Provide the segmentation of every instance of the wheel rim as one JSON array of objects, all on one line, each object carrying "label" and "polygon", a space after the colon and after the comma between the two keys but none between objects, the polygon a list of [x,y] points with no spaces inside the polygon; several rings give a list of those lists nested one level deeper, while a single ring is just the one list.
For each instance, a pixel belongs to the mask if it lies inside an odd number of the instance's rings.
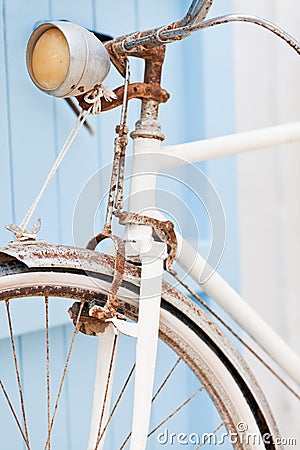
[{"label": "wheel rim", "polygon": [[[239,419],[232,408],[228,406],[230,402],[224,405],[224,399],[220,399],[216,389],[216,381],[212,379],[210,374],[210,381],[204,377],[206,371],[204,362],[200,363],[193,354],[193,351],[187,353],[185,344],[174,332],[174,324],[171,328],[166,325],[166,319],[162,320],[161,336],[165,342],[182,356],[193,372],[196,373],[198,378],[202,378],[205,382],[214,401],[222,415],[223,420],[225,420],[228,428],[233,432],[236,428]],[[22,296],[26,291],[26,295],[37,295],[43,293],[49,295],[58,295],[57,286],[57,274],[51,273],[52,281],[52,285],[49,281],[46,287],[44,277],[48,278],[48,273],[43,272],[23,273],[22,280],[22,287],[20,284],[20,276],[17,274],[19,286],[16,297]],[[72,294],[75,299],[82,298],[87,300],[95,296],[95,292],[99,292],[99,287],[91,289],[92,282],[86,277],[82,278],[76,282],[74,280],[81,276],[77,274],[70,274],[70,277],[65,282],[71,289],[65,291],[66,296]],[[137,313],[136,304],[136,293],[131,293],[131,298],[125,306],[125,312],[130,318],[134,318]],[[12,293],[11,285],[16,286],[16,281],[11,278],[6,290],[2,287],[2,299],[8,298]],[[85,289],[79,289],[79,285],[84,278],[86,284]],[[105,282],[102,288],[102,292],[106,293]],[[126,289],[126,297],[127,301],[130,296]],[[167,310],[163,313],[171,316]],[[234,448],[243,448],[236,444]],[[169,303],[165,301],[162,305],[165,306]],[[38,286],[38,279],[41,284]],[[229,408],[230,414],[227,413]],[[73,281],[69,281],[72,277]],[[31,286],[29,290],[27,286]],[[61,282],[60,286],[64,285]]]}]

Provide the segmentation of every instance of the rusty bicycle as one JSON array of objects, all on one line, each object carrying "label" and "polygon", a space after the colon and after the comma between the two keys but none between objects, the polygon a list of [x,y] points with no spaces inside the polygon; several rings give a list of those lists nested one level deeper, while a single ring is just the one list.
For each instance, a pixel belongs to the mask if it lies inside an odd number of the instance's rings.
[{"label": "rusty bicycle", "polygon": [[[215,271],[216,260],[205,259],[176,231],[173,222],[156,209],[156,185],[158,172],[203,160],[300,139],[300,127],[298,123],[176,146],[162,147],[163,136],[158,118],[159,105],[167,101],[170,94],[160,86],[166,45],[184,38],[199,30],[235,21],[251,23],[265,28],[283,40],[300,55],[300,44],[286,32],[267,20],[245,15],[232,15],[206,19],[214,0],[193,0],[185,18],[172,24],[115,38],[97,36],[78,25],[65,21],[56,21],[39,24],[30,37],[27,47],[27,67],[34,84],[45,93],[67,100],[79,116],[38,195],[19,226],[12,224],[7,227],[16,238],[0,251],[0,298],[3,302],[12,351],[12,368],[15,374],[17,395],[11,399],[4,379],[0,379],[8,419],[1,419],[4,425],[1,437],[7,448],[61,448],[56,424],[60,419],[64,424],[60,406],[72,363],[73,353],[79,339],[79,356],[83,358],[85,345],[98,341],[94,396],[85,395],[85,381],[76,389],[83,393],[80,416],[88,416],[90,429],[82,431],[82,441],[73,443],[71,448],[92,450],[129,448],[135,450],[186,445],[198,449],[207,444],[236,449],[283,449],[279,430],[263,393],[246,363],[228,337],[224,330],[265,364],[264,358],[201,298],[173,268],[174,261],[235,320],[279,365],[296,384],[300,382],[300,359],[262,319]],[[37,206],[60,164],[89,115],[102,113],[116,107],[121,107],[121,119],[117,126],[107,199],[106,216],[102,230],[90,239],[85,248],[51,244],[37,238],[40,222],[28,228]],[[28,299],[45,319],[43,386],[44,401],[39,405],[45,414],[39,437],[31,432],[30,410],[35,406],[35,399],[28,400],[23,392],[20,353],[14,333],[13,314],[20,304],[28,304]],[[50,307],[58,305],[56,311],[67,310],[74,326],[54,396],[50,366],[55,349],[50,346]],[[133,142],[133,157],[126,156],[129,132],[126,121],[129,100],[141,99],[141,114],[131,135]],[[170,436],[166,423],[186,423],[191,404],[194,408],[192,426],[199,428]],[[124,84],[112,91],[102,85],[111,65],[121,74]],[[130,81],[130,58],[140,58],[145,64],[143,82]],[[124,182],[130,161],[130,191],[125,209]],[[75,212],[75,224],[81,223],[86,200],[85,196]],[[272,368],[268,367],[299,400],[299,393]],[[97,246],[104,241],[112,242],[112,252],[101,253]],[[155,370],[161,362],[165,373],[155,385]],[[215,221],[222,221],[222,207],[216,201]],[[207,429],[204,419],[206,409],[213,418],[211,428]],[[15,432],[5,436],[5,423],[13,423]],[[183,373],[188,373],[188,389],[181,389]],[[123,237],[113,231],[117,221],[124,229]],[[79,108],[72,103],[71,96],[77,99]],[[171,387],[165,402],[163,394]]]}]

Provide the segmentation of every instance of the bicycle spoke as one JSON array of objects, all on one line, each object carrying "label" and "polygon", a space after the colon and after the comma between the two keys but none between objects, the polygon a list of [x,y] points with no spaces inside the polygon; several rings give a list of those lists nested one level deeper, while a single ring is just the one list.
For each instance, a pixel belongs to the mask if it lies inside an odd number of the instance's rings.
[{"label": "bicycle spoke", "polygon": [[96,450],[102,439],[116,410],[126,389],[131,378],[135,369],[135,364],[134,364],[131,369],[117,399],[114,405],[106,423],[98,440],[97,439],[96,448],[95,446]]},{"label": "bicycle spoke", "polygon": [[122,450],[128,442],[130,438],[132,433],[130,432],[126,437],[122,444],[121,445],[119,449],[120,450]]},{"label": "bicycle spoke", "polygon": [[30,450],[30,448],[25,435],[23,431],[20,423],[18,419],[17,415],[11,402],[7,392],[4,386],[2,381],[0,379],[0,386],[7,401],[9,407],[15,420],[21,434],[24,440],[28,450]]},{"label": "bicycle spoke", "polygon": [[213,432],[205,436],[205,438],[201,444],[195,449],[198,450],[204,446],[207,442],[208,440],[211,436],[216,434],[220,428],[222,428],[223,425],[224,427],[224,421],[222,421],[213,431]]},{"label": "bicycle spoke", "polygon": [[152,399],[152,404],[156,399],[157,397],[168,381],[174,371],[181,360],[181,357],[179,357],[167,375],[159,387],[157,391],[154,395]]},{"label": "bicycle spoke", "polygon": [[[50,404],[51,406],[50,377],[50,358],[49,337],[49,300],[48,296],[44,296],[45,304],[45,328],[46,350],[46,375],[47,381],[46,379],[47,389],[47,418],[48,430],[50,429],[51,419]],[[49,443],[47,448],[50,450],[50,436],[49,439]]]},{"label": "bicycle spoke", "polygon": [[201,392],[203,391],[205,387],[203,386],[201,386],[197,391],[186,400],[171,413],[159,424],[153,429],[149,432],[148,437],[149,437],[168,421],[176,414],[185,406],[192,400]]},{"label": "bicycle spoke", "polygon": [[6,306],[7,316],[9,327],[11,343],[13,354],[15,369],[16,376],[18,385],[19,394],[23,419],[24,429],[27,447],[30,448],[29,443],[29,438],[27,424],[25,409],[23,393],[19,368],[16,349],[15,344],[13,329],[11,317],[9,300],[5,301]]},{"label": "bicycle spoke", "polygon": [[[183,358],[179,357],[164,379],[156,392],[153,397],[151,403],[153,403],[156,399],[162,390],[165,386],[168,381],[179,363],[182,359]],[[130,439],[132,433],[130,432],[126,437],[121,446],[119,450],[122,450]]]},{"label": "bicycle spoke", "polygon": [[175,271],[172,270],[168,272],[190,293],[207,311],[211,314],[232,334],[245,348],[252,353],[257,360],[267,368],[272,375],[276,377],[279,382],[286,388],[300,401],[300,395],[280,376],[278,372],[269,365],[251,346],[244,339],[240,337],[238,333],[233,330],[233,328],[228,325],[226,321],[211,308],[188,284],[181,280]]},{"label": "bicycle spoke", "polygon": [[109,370],[105,389],[104,398],[101,414],[99,422],[97,438],[96,444],[94,450],[97,450],[100,440],[102,423],[105,410],[106,403],[110,380],[113,364],[116,348],[118,336],[116,334],[114,338],[114,339],[112,352],[110,362]]},{"label": "bicycle spoke", "polygon": [[47,450],[49,448],[50,438],[54,423],[55,417],[57,412],[58,406],[62,391],[66,375],[70,360],[76,336],[78,333],[80,325],[80,318],[84,304],[84,302],[81,302],[80,308],[78,314],[75,326],[72,337],[67,356],[66,361],[63,372],[59,387],[58,393],[57,395],[55,404],[50,425],[48,428],[48,432],[47,439],[46,443],[43,450]]}]

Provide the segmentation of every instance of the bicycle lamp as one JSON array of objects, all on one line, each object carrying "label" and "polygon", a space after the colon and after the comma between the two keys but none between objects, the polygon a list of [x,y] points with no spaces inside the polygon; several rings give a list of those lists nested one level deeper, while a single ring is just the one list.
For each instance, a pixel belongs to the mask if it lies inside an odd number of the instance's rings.
[{"label": "bicycle lamp", "polygon": [[89,91],[96,85],[102,83],[109,71],[110,67],[110,61],[109,56],[104,46],[101,42],[93,33],[78,25],[70,22],[62,21],[54,21],[42,24],[34,30],[28,41],[26,53],[26,61],[28,70],[31,78],[35,85],[44,92],[55,97],[67,97],[76,96]]}]

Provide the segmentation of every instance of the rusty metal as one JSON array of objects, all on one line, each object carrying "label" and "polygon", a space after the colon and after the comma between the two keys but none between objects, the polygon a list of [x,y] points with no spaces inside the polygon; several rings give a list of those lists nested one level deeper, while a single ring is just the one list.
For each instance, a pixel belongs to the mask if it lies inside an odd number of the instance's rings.
[{"label": "rusty metal", "polygon": [[125,381],[118,397],[113,407],[106,423],[102,430],[101,434],[97,440],[96,444],[96,448],[98,447],[104,435],[113,416],[127,387],[135,369],[136,364],[134,363]]},{"label": "rusty metal", "polygon": [[28,450],[30,450],[30,448],[25,436],[22,428],[16,413],[6,389],[1,379],[0,381],[0,388],[1,388],[8,405],[11,412],[19,430],[26,446]]},{"label": "rusty metal", "polygon": [[102,320],[109,318],[118,316],[117,311],[120,305],[120,301],[117,297],[117,293],[122,282],[124,274],[125,266],[125,245],[122,239],[119,237],[111,234],[99,233],[88,242],[86,248],[90,250],[95,250],[95,249],[99,243],[106,239],[110,239],[113,241],[115,250],[114,265],[114,271],[113,278],[107,300],[104,307],[102,307],[95,305],[90,311],[90,315],[99,319]]},{"label": "rusty metal", "polygon": [[124,74],[124,62],[119,60],[126,58],[125,54],[131,55],[135,52],[141,53],[161,47],[161,45],[167,41],[161,33],[165,30],[176,29],[198,23],[205,19],[214,0],[194,0],[184,18],[179,21],[174,22],[165,27],[160,27],[144,31],[140,31],[122,36],[111,41],[106,44],[106,48],[110,54],[111,60],[121,73]]},{"label": "rusty metal", "polygon": [[122,106],[120,123],[116,128],[116,132],[119,138],[119,144],[121,147],[121,152],[119,160],[118,179],[118,184],[116,196],[115,201],[115,206],[118,210],[123,208],[124,189],[125,165],[125,160],[126,152],[128,141],[128,129],[127,125],[128,103],[129,102],[128,95],[128,89],[130,82],[130,66],[129,59],[127,59],[126,67],[126,71],[124,83],[124,87],[123,102]]},{"label": "rusty metal", "polygon": [[[164,140],[164,136],[161,132],[160,125],[158,121],[158,113],[160,102],[161,104],[160,98],[153,98],[149,96],[142,99],[142,103],[140,119],[137,121],[135,129],[131,134],[132,139],[141,138]],[[129,54],[132,56],[144,59],[145,61],[144,83],[150,86],[154,90],[161,90],[160,83],[161,83],[162,69],[165,56],[166,47],[163,45],[159,47],[150,49],[139,48]],[[122,57],[119,62],[122,63]]]},{"label": "rusty metal", "polygon": [[[46,354],[46,378],[47,400],[47,423],[48,429],[50,428],[51,420],[51,392],[50,369],[50,356],[49,333],[49,297],[45,295],[44,299],[45,305],[45,332]],[[48,450],[50,450],[50,438],[49,441]]]},{"label": "rusty metal", "polygon": [[[170,97],[170,94],[164,89],[159,86],[155,85],[151,85],[146,83],[137,82],[129,85],[128,88],[128,100],[136,98],[139,99],[150,99],[158,101],[160,103],[166,103]],[[124,86],[120,86],[112,91],[116,94],[117,98],[111,102],[107,101],[103,98],[101,98],[101,111],[107,111],[117,107],[121,105],[123,97],[124,90]],[[76,97],[81,108],[87,110],[90,106],[84,99],[84,95]]]},{"label": "rusty metal", "polygon": [[114,215],[118,218],[121,224],[125,224],[146,225],[151,226],[160,240],[167,243],[169,255],[166,261],[166,269],[170,270],[176,256],[177,246],[177,240],[175,232],[173,223],[170,221],[162,221],[155,219],[151,217],[140,215],[136,213],[132,213],[125,211],[114,211]]},{"label": "rusty metal", "polygon": [[24,432],[26,440],[26,444],[28,448],[30,448],[28,431],[27,420],[25,409],[24,396],[21,382],[21,378],[17,354],[13,329],[10,308],[10,299],[5,301],[6,307],[8,323],[10,335],[11,345],[13,356],[15,371],[19,394],[21,408],[23,420]]},{"label": "rusty metal", "polygon": [[200,393],[205,390],[205,386],[203,385],[200,387],[190,396],[173,411],[162,421],[149,432],[148,437],[149,437],[153,434],[159,429],[167,422],[173,417],[184,407],[191,401]]},{"label": "rusty metal", "polygon": [[[104,332],[108,324],[106,321],[100,320],[89,315],[89,309],[87,301],[84,305],[79,321],[79,331],[84,334],[92,336],[96,336]],[[78,318],[79,311],[81,303],[76,301],[68,310],[69,315],[75,326]],[[104,298],[106,302],[107,297],[103,295],[103,300]]]},{"label": "rusty metal", "polygon": [[116,133],[119,135],[115,138],[114,145],[114,153],[110,184],[104,229],[104,234],[111,234],[111,229],[112,215],[114,207],[122,208],[123,196],[123,190],[125,166],[125,157],[128,140],[128,128],[126,124],[128,107],[128,89],[130,81],[130,66],[128,58],[126,61],[126,70],[124,82],[124,89],[122,99],[122,108],[120,122],[116,127]]},{"label": "rusty metal", "polygon": [[20,227],[13,224],[5,225],[6,229],[14,234],[18,240],[19,241],[33,241],[37,239],[37,234],[40,230],[41,226],[41,219],[39,218],[35,224],[33,226],[31,230],[24,229],[21,225]]},{"label": "rusty metal", "polygon": [[[169,26],[158,29],[152,30],[152,37],[150,32],[145,32],[138,34],[140,35],[134,34],[121,38],[116,47],[116,51],[120,51],[121,48],[129,52],[131,48],[137,47],[141,45],[160,45],[164,43],[180,40],[199,30],[218,25],[234,22],[245,22],[260,26],[268,30],[284,41],[290,46],[300,55],[300,43],[295,38],[272,22],[268,20],[255,16],[240,14],[232,14],[213,18],[208,20],[204,20],[183,26],[175,27],[175,23]],[[109,43],[113,45],[114,41]]]},{"label": "rusty metal", "polygon": [[[143,59],[150,62],[153,61],[159,64],[163,62],[165,54],[165,45],[161,45],[157,47],[150,48],[146,48],[142,46],[139,46],[130,51],[126,50],[122,45],[124,37],[120,37],[113,40],[106,44],[106,49],[110,56],[112,62],[123,77],[125,76],[126,70],[126,60],[128,56]],[[150,82],[152,84],[160,84],[160,79],[155,82],[144,79],[146,83]],[[136,33],[139,35],[141,33]]]},{"label": "rusty metal", "polygon": [[233,14],[231,15],[226,15],[217,17],[207,20],[188,26],[176,29],[177,30],[166,30],[162,33],[165,39],[172,39],[176,36],[176,39],[183,39],[187,33],[191,34],[193,32],[210,27],[223,24],[235,22],[242,22],[251,23],[258,26],[262,27],[268,30],[286,42],[290,46],[300,55],[300,43],[292,36],[279,27],[275,24],[270,21],[256,16],[239,14]]},{"label": "rusty metal", "polygon": [[[164,425],[167,422],[173,417],[185,406],[191,401],[201,392],[205,389],[205,386],[201,386],[200,388],[195,391],[190,397],[181,404],[179,406],[154,428],[148,433],[148,438]],[[122,443],[119,449],[119,450],[123,450],[131,437],[132,433],[130,431]]]},{"label": "rusty metal", "polygon": [[167,26],[125,35],[115,39],[105,45],[110,54],[111,60],[122,74],[122,62],[116,63],[117,55],[123,59],[125,54],[129,55],[135,50],[154,48],[163,44],[179,40],[191,35],[194,32],[205,28],[236,21],[252,23],[256,25],[264,27],[282,39],[300,54],[300,43],[292,36],[270,21],[255,16],[238,14],[226,15],[207,20],[204,20],[205,16],[200,20],[191,21],[187,23],[174,22]]},{"label": "rusty metal", "polygon": [[115,138],[114,149],[114,155],[111,176],[106,213],[106,215],[103,233],[105,235],[111,235],[111,224],[114,206],[115,206],[115,199],[116,191],[119,192],[120,187],[123,192],[123,187],[119,185],[120,163],[121,158],[123,155],[123,164],[124,160],[125,149],[127,145],[127,135],[128,131],[127,127],[123,127],[122,132],[119,128],[119,136]]},{"label": "rusty metal", "polygon": [[207,442],[210,438],[210,436],[216,435],[216,434],[225,424],[223,420],[218,426],[214,428],[214,430],[210,433],[206,435],[202,442],[195,450],[198,450],[204,446],[205,446]]},{"label": "rusty metal", "polygon": [[152,400],[152,404],[155,401],[158,396],[169,380],[171,376],[174,372],[179,363],[182,361],[182,357],[181,359],[180,355],[174,364],[171,368],[166,376],[160,385],[156,392],[153,396]]},{"label": "rusty metal", "polygon": [[83,301],[80,306],[74,330],[73,331],[71,340],[67,355],[66,361],[64,366],[63,373],[61,378],[57,395],[50,424],[49,423],[48,428],[47,439],[44,448],[46,450],[49,448],[50,444],[51,433],[52,431],[56,415],[63,387],[66,375],[68,369],[71,356],[74,346],[75,339],[79,331],[80,325],[80,318],[84,304]]},{"label": "rusty metal", "polygon": [[[143,138],[163,140],[164,136],[161,132],[160,123],[159,125],[158,118],[159,102],[150,98],[142,100],[141,114],[135,129],[131,134],[132,139]],[[165,46],[163,46],[151,49],[138,49],[139,51],[131,52],[135,56],[141,55],[145,60],[145,67],[144,82],[148,83],[154,86],[160,86],[163,64],[165,56]]]},{"label": "rusty metal", "polygon": [[[173,310],[178,312],[178,317],[183,316],[197,329],[219,348],[233,365],[251,391],[266,419],[269,426],[267,432],[271,431],[274,438],[280,436],[264,396],[244,361],[225,335],[205,312],[194,302],[164,281],[162,295],[162,320],[160,326],[160,336],[183,360],[205,386],[225,423],[228,430],[235,433],[239,417],[236,413],[236,408],[224,391],[221,379],[217,379],[201,356],[186,341],[180,334],[180,330],[170,328],[164,318],[165,310],[168,316]],[[11,297],[38,295],[43,296],[55,288],[58,296],[90,300],[100,295],[103,290],[101,286],[94,282],[88,283],[83,283],[82,288],[76,288],[58,287],[56,279],[50,279],[56,268],[64,268],[66,273],[76,271],[76,264],[73,257],[76,252],[74,252],[69,262],[67,255],[73,251],[72,247],[52,246],[44,244],[47,248],[47,262],[45,266],[42,263],[40,244],[24,244],[16,243],[0,251],[0,260],[5,262],[4,267],[12,260],[17,260],[27,262],[33,267],[37,269],[36,278],[31,287],[22,287],[22,284],[15,285],[13,291],[9,293],[9,277],[3,277],[8,284],[2,284],[2,298],[5,300]],[[125,263],[124,281],[129,283],[124,304],[124,314],[135,321],[138,313],[138,298],[130,296],[131,289],[139,285],[139,269],[133,265]],[[85,260],[84,265],[87,272],[112,273],[113,269],[113,258],[90,250],[78,250],[78,255],[82,255]],[[45,267],[49,268],[48,275],[46,282],[39,278],[39,267]],[[60,270],[62,281],[64,276],[64,271]],[[96,261],[101,265],[95,270]],[[23,257],[18,258],[18,250]],[[93,286],[93,289],[89,289],[89,285]],[[26,274],[26,270],[20,273]],[[90,260],[90,267],[87,266]],[[35,253],[34,257],[30,253]]]},{"label": "rusty metal", "polygon": [[[0,249],[0,262],[7,262],[13,259],[18,260],[30,268],[47,268],[56,267],[61,269],[66,268],[86,272],[92,272],[113,276],[115,265],[115,258],[110,255],[104,254],[87,249],[78,248],[70,246],[56,245],[49,244],[43,241],[37,241],[32,243],[25,243],[13,242],[4,248]],[[127,279],[137,279],[140,274],[140,269],[132,264],[125,262],[124,269],[124,274]]]},{"label": "rusty metal", "polygon": [[116,127],[116,131],[119,135],[117,139],[118,141],[116,146],[120,147],[119,165],[118,170],[118,179],[117,192],[115,200],[115,205],[116,209],[122,209],[123,205],[124,193],[124,188],[125,166],[125,161],[126,149],[128,142],[128,127],[125,125],[119,125]]}]

